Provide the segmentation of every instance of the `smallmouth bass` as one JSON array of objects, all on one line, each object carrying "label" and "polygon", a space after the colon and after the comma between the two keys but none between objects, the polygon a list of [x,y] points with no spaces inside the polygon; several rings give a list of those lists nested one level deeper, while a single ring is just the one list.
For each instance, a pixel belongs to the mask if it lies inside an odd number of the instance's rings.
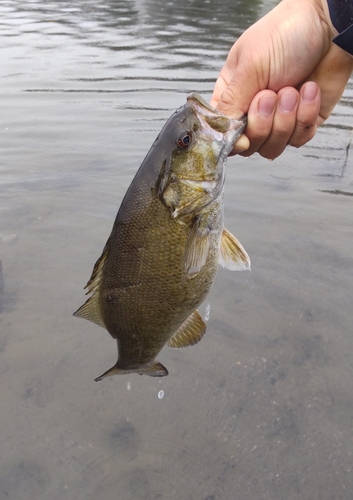
[{"label": "smallmouth bass", "polygon": [[213,108],[193,92],[187,98],[187,102],[172,115],[162,129],[136,174],[123,199],[109,238],[85,288],[91,296],[73,315],[89,320],[106,329],[117,342],[118,360],[114,366],[95,380],[117,374],[136,373],[159,377],[168,375],[168,370],[155,359],[165,345],[177,348],[197,344],[205,334],[206,325],[197,311],[213,284],[219,264],[230,270],[250,269],[250,258],[240,243],[223,225],[223,195],[227,157],[246,125],[246,119],[237,120],[227,117]]}]

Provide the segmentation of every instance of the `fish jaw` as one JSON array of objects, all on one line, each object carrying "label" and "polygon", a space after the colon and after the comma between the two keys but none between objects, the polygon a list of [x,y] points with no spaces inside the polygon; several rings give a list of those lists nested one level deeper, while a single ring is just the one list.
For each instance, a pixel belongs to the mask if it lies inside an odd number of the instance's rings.
[{"label": "fish jaw", "polygon": [[246,115],[242,116],[238,120],[227,116],[206,102],[202,97],[195,93],[190,93],[187,98],[187,103],[192,106],[200,121],[202,129],[204,134],[209,134],[212,138],[217,139],[220,132],[224,137],[222,150],[217,153],[226,158],[232,150],[235,144],[243,132],[247,124],[247,119]]}]

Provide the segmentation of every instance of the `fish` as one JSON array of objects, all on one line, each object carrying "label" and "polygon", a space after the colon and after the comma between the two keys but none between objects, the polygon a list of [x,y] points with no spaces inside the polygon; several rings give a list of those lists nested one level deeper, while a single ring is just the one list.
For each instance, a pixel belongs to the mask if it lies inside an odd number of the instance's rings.
[{"label": "fish", "polygon": [[118,359],[114,366],[95,379],[97,381],[112,375],[135,373],[156,377],[168,376],[168,370],[156,358],[165,345],[176,349],[197,344],[206,333],[206,326],[197,309],[204,300],[214,282],[219,264],[229,270],[250,270],[250,258],[241,244],[224,226],[224,214],[223,197],[227,157],[246,126],[246,116],[236,121],[210,106],[199,94],[191,93],[184,104],[174,112],[164,125],[132,181],[122,201],[111,232],[101,256],[95,264],[90,279],[85,288],[90,297],[73,315],[92,322],[106,329],[117,343]]}]

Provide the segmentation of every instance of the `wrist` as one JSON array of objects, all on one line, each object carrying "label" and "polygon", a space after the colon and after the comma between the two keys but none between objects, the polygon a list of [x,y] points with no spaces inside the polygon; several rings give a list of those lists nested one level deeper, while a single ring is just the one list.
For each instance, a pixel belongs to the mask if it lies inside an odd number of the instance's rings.
[{"label": "wrist", "polygon": [[327,5],[326,0],[283,0],[278,4],[277,8],[281,8],[281,13],[284,17],[283,21],[285,25],[288,24],[293,26],[294,30],[294,40],[301,41],[302,45],[311,56],[317,55],[317,62],[329,49],[333,38],[336,34],[333,27],[330,22],[330,18],[325,12],[323,3]]},{"label": "wrist", "polygon": [[325,21],[329,27],[332,38],[336,37],[337,36],[339,32],[338,31],[333,24],[331,18],[329,7],[328,0],[320,0],[317,3],[321,4],[321,6],[323,14]]},{"label": "wrist", "polygon": [[336,45],[347,52],[348,54],[353,55],[353,0],[321,0],[327,21],[330,27],[332,35],[333,35],[332,40]]}]

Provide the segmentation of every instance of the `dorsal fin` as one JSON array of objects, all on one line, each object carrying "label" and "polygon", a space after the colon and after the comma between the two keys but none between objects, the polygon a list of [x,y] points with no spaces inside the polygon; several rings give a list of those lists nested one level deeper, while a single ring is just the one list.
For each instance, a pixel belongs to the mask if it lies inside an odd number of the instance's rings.
[{"label": "dorsal fin", "polygon": [[74,314],[74,316],[83,318],[90,321],[106,329],[101,313],[99,301],[99,287],[100,285],[103,267],[109,252],[109,238],[101,256],[95,264],[90,279],[85,287],[88,290],[86,295],[91,293],[92,295]]},{"label": "dorsal fin", "polygon": [[110,244],[110,237],[109,237],[103,250],[102,254],[95,264],[90,278],[84,289],[87,289],[86,295],[91,293],[92,295],[97,292],[100,284],[102,271],[105,262],[109,252]]},{"label": "dorsal fin", "polygon": [[197,311],[195,310],[182,324],[168,342],[167,346],[174,348],[180,348],[195,345],[201,340],[204,335],[206,331],[206,325]]},{"label": "dorsal fin", "polygon": [[73,315],[76,317],[80,317],[84,319],[88,320],[94,323],[103,328],[106,328],[100,310],[98,298],[97,294],[90,297]]},{"label": "dorsal fin", "polygon": [[241,244],[234,235],[233,235],[224,227],[222,234],[220,249],[220,259],[219,263],[224,267],[230,270],[250,270],[251,264],[249,256]]}]

